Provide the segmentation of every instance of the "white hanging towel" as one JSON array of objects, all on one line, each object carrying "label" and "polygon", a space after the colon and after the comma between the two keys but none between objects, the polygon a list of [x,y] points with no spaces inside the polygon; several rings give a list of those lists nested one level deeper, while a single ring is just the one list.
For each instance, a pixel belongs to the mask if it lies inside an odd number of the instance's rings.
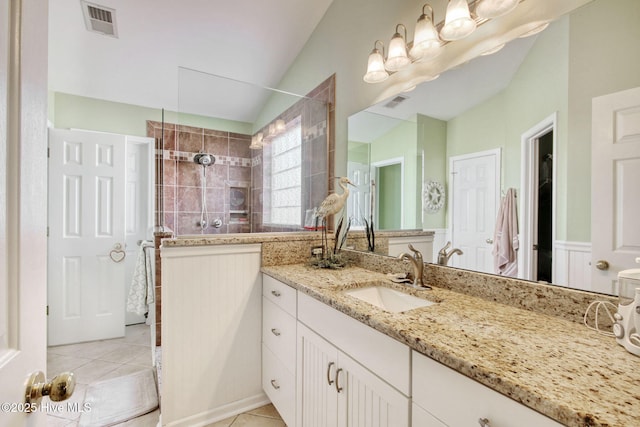
[{"label": "white hanging towel", "polygon": [[494,237],[494,245],[492,253],[494,260],[494,270],[496,274],[512,277],[517,277],[518,271],[518,267],[517,252],[519,248],[516,194],[515,189],[510,188],[502,199],[496,222]]},{"label": "white hanging towel", "polygon": [[148,312],[148,305],[154,302],[154,283],[152,265],[152,256],[154,248],[153,244],[149,242],[141,242],[137,257],[131,285],[127,301],[127,311],[141,315],[143,315]]}]

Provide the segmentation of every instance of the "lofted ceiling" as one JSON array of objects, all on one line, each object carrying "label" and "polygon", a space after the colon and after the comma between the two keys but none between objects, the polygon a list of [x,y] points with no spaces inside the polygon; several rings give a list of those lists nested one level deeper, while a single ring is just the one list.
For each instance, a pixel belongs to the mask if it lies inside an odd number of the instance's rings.
[{"label": "lofted ceiling", "polygon": [[[91,3],[115,10],[117,37],[108,36],[87,30],[80,0],[49,0],[49,90],[82,96],[149,107],[180,111],[179,90],[181,67],[229,77],[261,86],[273,87],[277,85],[300,51],[333,0],[275,0],[263,1],[241,0],[96,0]],[[210,108],[189,112],[217,117],[223,117],[212,101]],[[235,118],[251,122],[251,113]]]},{"label": "lofted ceiling", "polygon": [[[80,0],[49,0],[49,90],[117,102],[248,122],[254,122],[262,104],[269,94],[260,87],[276,87],[324,15],[333,0],[272,0],[268,1],[236,0],[232,1],[214,0],[96,0],[91,3],[115,10],[117,38],[87,31]],[[383,107],[386,101],[370,108],[372,112],[405,120],[417,112],[443,120],[447,120],[501,91],[509,82],[534,42],[534,38],[514,40],[495,55],[476,58],[463,66],[448,71],[437,79],[402,95],[409,98],[393,110]],[[362,141],[370,140],[376,132],[372,124],[364,127],[371,135],[362,135]]]}]

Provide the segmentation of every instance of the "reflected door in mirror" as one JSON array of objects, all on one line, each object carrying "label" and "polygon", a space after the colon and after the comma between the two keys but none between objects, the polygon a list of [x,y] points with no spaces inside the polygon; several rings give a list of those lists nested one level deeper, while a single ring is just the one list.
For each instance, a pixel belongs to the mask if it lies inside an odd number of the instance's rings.
[{"label": "reflected door in mirror", "polygon": [[500,150],[491,150],[451,158],[450,165],[451,176],[450,184],[451,234],[453,247],[461,249],[465,255],[453,257],[451,261],[452,266],[489,273],[493,273],[492,242],[494,232],[500,184]]}]

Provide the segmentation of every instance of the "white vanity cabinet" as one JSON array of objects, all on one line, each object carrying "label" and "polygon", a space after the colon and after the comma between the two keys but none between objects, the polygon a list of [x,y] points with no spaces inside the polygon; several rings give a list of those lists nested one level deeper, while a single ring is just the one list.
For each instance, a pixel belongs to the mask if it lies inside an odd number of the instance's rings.
[{"label": "white vanity cabinet", "polygon": [[398,427],[409,426],[410,395],[410,352],[408,347],[300,292],[298,296],[297,411],[297,426],[355,426],[359,427],[380,426]]},{"label": "white vanity cabinet", "polygon": [[299,340],[298,383],[298,425],[303,426],[349,427],[353,426],[364,427],[374,426],[387,427],[409,426],[409,398],[395,389],[324,339],[300,323],[298,329]]},{"label": "white vanity cabinet", "polygon": [[498,427],[516,426],[521,427],[559,427],[561,424],[431,359],[414,351],[412,380],[413,386],[413,427],[476,426],[483,425],[480,420],[486,420],[485,426]]},{"label": "white vanity cabinet", "polygon": [[291,427],[295,426],[296,379],[296,329],[297,325],[296,316],[296,290],[266,275],[263,278],[263,293],[262,306],[263,310],[262,333],[262,387],[280,414],[287,426]]}]

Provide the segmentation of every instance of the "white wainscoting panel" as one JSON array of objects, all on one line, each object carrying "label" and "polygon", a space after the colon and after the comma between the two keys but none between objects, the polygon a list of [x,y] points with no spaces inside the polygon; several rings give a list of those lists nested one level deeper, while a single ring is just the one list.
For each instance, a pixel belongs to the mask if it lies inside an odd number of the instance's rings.
[{"label": "white wainscoting panel", "polygon": [[162,249],[162,352],[163,374],[161,390],[162,424],[172,426],[184,426],[205,425],[269,402],[262,390],[261,377],[261,357],[262,279],[260,271],[261,257],[261,244],[248,245],[224,245],[193,247],[171,247]]},{"label": "white wainscoting panel", "polygon": [[568,286],[572,288],[591,291],[591,268],[590,264],[591,258],[591,242],[586,242],[555,241],[555,258],[553,262],[555,269],[554,283]]}]

